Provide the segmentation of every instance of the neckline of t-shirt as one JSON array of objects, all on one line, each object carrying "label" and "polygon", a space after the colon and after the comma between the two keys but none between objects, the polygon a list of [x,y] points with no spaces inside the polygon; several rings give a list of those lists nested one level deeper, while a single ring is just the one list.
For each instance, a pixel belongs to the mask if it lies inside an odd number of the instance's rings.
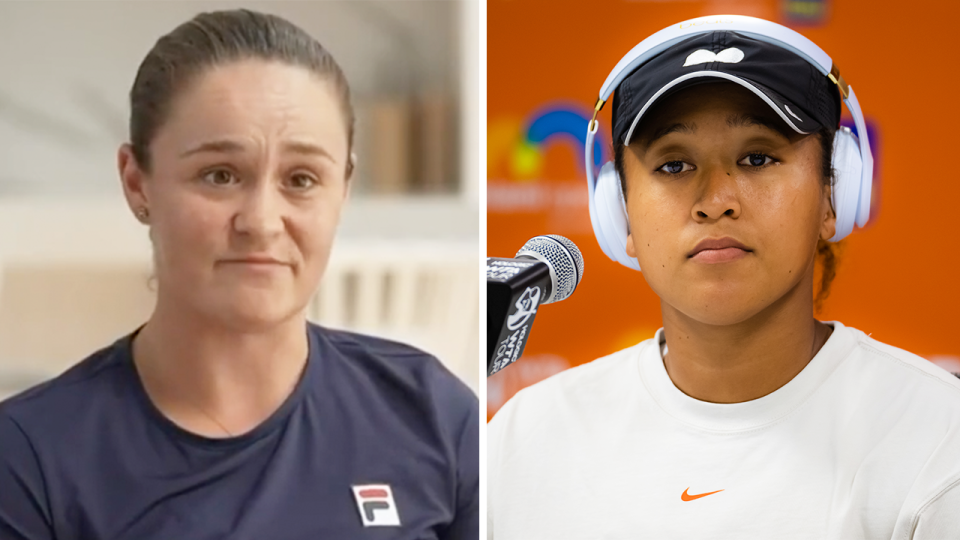
[{"label": "neckline of t-shirt", "polygon": [[836,321],[828,322],[833,328],[832,334],[814,357],[800,373],[782,387],[767,395],[747,402],[724,404],[707,402],[695,399],[679,390],[670,378],[664,365],[659,346],[663,333],[663,329],[658,330],[654,338],[638,354],[638,367],[641,381],[653,399],[665,413],[686,424],[709,431],[731,432],[757,429],[773,423],[784,417],[802,405],[821,385],[856,345],[856,339],[851,330]]},{"label": "neckline of t-shirt", "polygon": [[316,376],[319,350],[320,346],[318,338],[307,323],[304,328],[308,339],[308,353],[305,368],[292,393],[274,412],[258,425],[245,433],[231,437],[208,437],[185,429],[163,414],[150,398],[137,371],[132,352],[132,342],[143,326],[121,339],[119,349],[125,368],[138,403],[150,419],[160,428],[178,440],[192,445],[218,449],[227,449],[246,446],[270,434],[280,427],[305,397],[311,380]]}]

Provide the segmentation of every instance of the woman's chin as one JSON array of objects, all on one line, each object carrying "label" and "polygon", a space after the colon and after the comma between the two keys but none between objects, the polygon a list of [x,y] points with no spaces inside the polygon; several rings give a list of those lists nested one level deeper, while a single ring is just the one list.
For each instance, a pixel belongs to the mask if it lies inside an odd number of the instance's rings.
[{"label": "woman's chin", "polygon": [[300,316],[303,312],[303,308],[289,301],[285,301],[281,295],[270,298],[246,298],[238,295],[223,302],[215,304],[216,308],[211,310],[209,305],[202,308],[207,314],[208,318],[219,321],[223,325],[239,331],[260,331],[269,329],[290,320],[291,317]]},{"label": "woman's chin", "polygon": [[665,302],[687,317],[703,324],[718,326],[726,326],[738,324],[748,320],[764,310],[770,304],[758,298],[756,288],[747,288],[740,290],[734,287],[720,287],[700,292],[700,294],[687,294],[673,302]]},{"label": "woman's chin", "polygon": [[760,310],[736,309],[691,309],[689,310],[681,310],[687,317],[705,325],[718,326],[729,326],[741,323],[749,319]]}]

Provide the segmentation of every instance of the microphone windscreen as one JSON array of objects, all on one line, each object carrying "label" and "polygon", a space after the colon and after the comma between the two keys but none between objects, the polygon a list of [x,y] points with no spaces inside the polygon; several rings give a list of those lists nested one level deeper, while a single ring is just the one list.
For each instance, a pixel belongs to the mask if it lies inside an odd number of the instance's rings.
[{"label": "microphone windscreen", "polygon": [[516,254],[516,258],[527,257],[539,260],[549,267],[553,286],[550,297],[545,300],[540,304],[551,303],[565,299],[573,293],[582,278],[584,269],[584,262],[581,252],[573,242],[566,238],[558,235],[542,235],[529,239]]}]

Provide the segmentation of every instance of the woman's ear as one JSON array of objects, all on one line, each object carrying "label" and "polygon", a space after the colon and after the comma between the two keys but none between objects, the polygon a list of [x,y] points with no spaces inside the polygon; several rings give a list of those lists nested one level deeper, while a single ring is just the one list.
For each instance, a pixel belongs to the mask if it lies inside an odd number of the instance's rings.
[{"label": "woman's ear", "polygon": [[823,189],[822,212],[822,216],[820,228],[820,238],[824,240],[828,240],[836,234],[836,213],[832,201],[832,186],[825,185]]},{"label": "woman's ear", "polygon": [[351,151],[348,158],[348,162],[346,166],[345,183],[344,199],[347,199],[349,196],[352,184],[351,179],[356,167],[357,161],[357,155]]},{"label": "woman's ear", "polygon": [[143,222],[142,216],[149,214],[149,202],[146,190],[146,174],[141,168],[135,156],[131,145],[127,143],[122,145],[118,151],[117,163],[123,191],[129,207],[135,216]]},{"label": "woman's ear", "polygon": [[632,233],[628,233],[626,241],[625,250],[628,256],[636,259],[637,255],[632,235]]},{"label": "woman's ear", "polygon": [[355,152],[351,152],[348,157],[348,161],[346,167],[345,177],[348,182],[351,179],[356,167],[357,161],[357,156]]}]

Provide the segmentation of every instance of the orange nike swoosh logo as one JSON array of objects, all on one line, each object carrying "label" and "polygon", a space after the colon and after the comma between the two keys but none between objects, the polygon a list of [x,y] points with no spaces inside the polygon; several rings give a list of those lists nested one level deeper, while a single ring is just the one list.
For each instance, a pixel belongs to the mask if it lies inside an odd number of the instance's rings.
[{"label": "orange nike swoosh logo", "polygon": [[688,487],[681,496],[681,501],[690,501],[694,500],[723,491],[722,489],[717,491],[693,495],[688,494]]}]

